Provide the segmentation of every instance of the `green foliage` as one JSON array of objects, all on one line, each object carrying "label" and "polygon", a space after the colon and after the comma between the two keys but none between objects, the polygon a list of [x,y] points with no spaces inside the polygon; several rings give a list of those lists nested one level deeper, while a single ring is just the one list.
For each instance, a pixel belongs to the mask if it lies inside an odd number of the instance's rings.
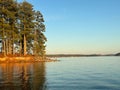
[{"label": "green foliage", "polygon": [[[45,30],[45,25],[42,23],[44,22],[43,15],[39,12],[41,11],[36,11],[34,10],[32,5],[26,1],[24,1],[21,3],[19,3],[14,0],[0,0],[0,38],[1,38],[3,43],[2,44],[2,53],[7,54],[13,54],[17,53],[26,55],[25,54],[25,53],[30,54],[39,55],[44,56],[45,54],[45,43],[47,40],[44,34]],[[15,48],[16,47],[18,48]]]}]

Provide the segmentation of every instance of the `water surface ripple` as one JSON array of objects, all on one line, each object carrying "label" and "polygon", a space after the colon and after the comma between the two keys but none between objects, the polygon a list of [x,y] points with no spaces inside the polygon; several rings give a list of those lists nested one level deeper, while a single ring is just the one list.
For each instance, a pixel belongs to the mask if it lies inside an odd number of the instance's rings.
[{"label": "water surface ripple", "polygon": [[50,89],[48,90],[120,90],[120,57],[78,57],[74,58],[58,58],[62,61],[61,62],[53,63],[47,63],[46,68],[47,74],[46,74],[48,85],[46,86]]}]

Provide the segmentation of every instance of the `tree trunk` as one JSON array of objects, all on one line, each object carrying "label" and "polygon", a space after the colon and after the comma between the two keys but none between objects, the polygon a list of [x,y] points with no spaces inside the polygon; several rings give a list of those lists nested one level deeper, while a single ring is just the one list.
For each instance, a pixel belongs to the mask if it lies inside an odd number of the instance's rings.
[{"label": "tree trunk", "polygon": [[5,40],[6,50],[6,55],[8,55],[8,39]]},{"label": "tree trunk", "polygon": [[22,41],[20,41],[20,56],[22,53]]},{"label": "tree trunk", "polygon": [[6,55],[5,44],[5,40],[3,40],[3,53],[5,57]]},{"label": "tree trunk", "polygon": [[36,35],[37,34],[35,29],[34,36],[34,44],[33,48],[34,46],[33,54],[36,55],[37,54],[36,51],[36,44],[37,40]]},{"label": "tree trunk", "polygon": [[8,46],[9,44],[8,49],[9,54],[12,54],[11,50],[12,52],[11,41],[10,39],[8,44]]},{"label": "tree trunk", "polygon": [[[5,34],[4,29],[4,15],[2,13],[2,35],[3,33],[2,40],[2,52],[4,56],[6,56],[5,49],[5,38],[4,40],[5,35],[4,32]],[[4,10],[4,4],[2,7],[2,10]]]},{"label": "tree trunk", "polygon": [[5,44],[5,37],[4,39],[5,35],[4,28],[3,26],[3,37],[2,42],[3,40],[2,48],[2,52],[4,56],[6,56],[6,52],[5,47],[6,49]]},{"label": "tree trunk", "polygon": [[12,41],[12,55],[14,55],[14,34],[12,33],[13,34]]},{"label": "tree trunk", "polygon": [[26,54],[26,37],[24,33],[24,57]]}]

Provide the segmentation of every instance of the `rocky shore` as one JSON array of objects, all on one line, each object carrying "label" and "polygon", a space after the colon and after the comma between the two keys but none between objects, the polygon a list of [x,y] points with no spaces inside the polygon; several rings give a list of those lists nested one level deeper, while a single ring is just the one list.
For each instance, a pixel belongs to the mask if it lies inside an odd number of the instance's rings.
[{"label": "rocky shore", "polygon": [[28,63],[33,62],[33,63],[36,62],[55,62],[59,60],[49,58],[45,57],[47,58],[43,58],[39,56],[11,56],[13,57],[9,56],[5,56],[7,57],[0,57],[0,63],[19,63],[26,62],[24,63],[30,62]]}]

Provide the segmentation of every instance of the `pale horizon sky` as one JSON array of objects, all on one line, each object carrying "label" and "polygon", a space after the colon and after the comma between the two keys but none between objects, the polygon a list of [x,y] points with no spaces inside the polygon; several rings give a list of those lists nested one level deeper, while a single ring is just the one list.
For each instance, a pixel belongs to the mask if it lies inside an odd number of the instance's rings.
[{"label": "pale horizon sky", "polygon": [[92,54],[96,53],[99,54],[107,54],[120,52],[120,4],[120,0],[26,0],[29,2],[33,5],[35,9],[40,11],[43,15],[45,20],[46,30],[45,34],[48,40],[46,44],[47,46],[46,48],[47,54]]}]

